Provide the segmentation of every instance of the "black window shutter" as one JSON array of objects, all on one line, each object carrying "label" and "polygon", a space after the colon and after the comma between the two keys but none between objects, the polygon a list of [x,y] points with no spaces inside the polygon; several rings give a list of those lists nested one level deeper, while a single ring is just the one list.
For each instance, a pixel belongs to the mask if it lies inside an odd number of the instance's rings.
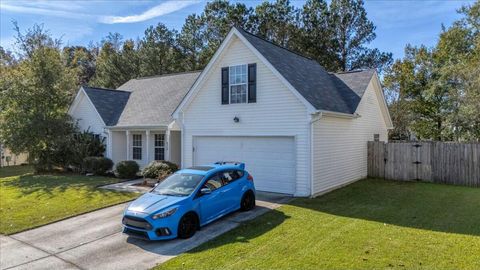
[{"label": "black window shutter", "polygon": [[256,63],[252,63],[254,64],[248,64],[248,103],[255,103],[256,101]]},{"label": "black window shutter", "polygon": [[229,104],[229,68],[227,67],[223,67],[221,71],[221,77],[222,75],[221,82],[221,104]]}]

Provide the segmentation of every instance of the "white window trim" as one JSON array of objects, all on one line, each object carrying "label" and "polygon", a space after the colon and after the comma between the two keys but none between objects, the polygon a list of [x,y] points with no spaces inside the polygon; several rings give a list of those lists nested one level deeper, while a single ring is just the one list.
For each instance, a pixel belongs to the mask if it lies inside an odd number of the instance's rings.
[{"label": "white window trim", "polygon": [[[166,138],[165,134],[156,133],[158,134],[154,134],[154,160],[156,160],[157,162],[155,151],[157,149],[162,149],[163,151],[164,161],[165,159],[165,136]],[[163,134],[163,146],[157,146],[156,143],[157,140],[156,139],[157,135],[162,136]]]},{"label": "white window trim", "polygon": [[[228,77],[229,81],[229,94],[228,96],[229,100],[228,104],[247,104],[248,102],[248,64],[239,64],[237,65],[233,65],[228,67],[229,69]],[[238,66],[246,66],[246,79],[245,83],[231,83],[230,77],[231,73],[230,70],[232,67],[236,67]],[[240,85],[245,85],[246,93],[245,98],[245,102],[236,103],[232,103],[231,101],[231,97],[232,93],[231,92],[232,86],[237,86]]]},{"label": "white window trim", "polygon": [[[132,160],[143,160],[143,139],[142,134],[132,134]],[[140,159],[136,159],[134,156],[134,149],[136,148],[140,148]],[[135,136],[140,136],[140,146],[135,146]]]}]

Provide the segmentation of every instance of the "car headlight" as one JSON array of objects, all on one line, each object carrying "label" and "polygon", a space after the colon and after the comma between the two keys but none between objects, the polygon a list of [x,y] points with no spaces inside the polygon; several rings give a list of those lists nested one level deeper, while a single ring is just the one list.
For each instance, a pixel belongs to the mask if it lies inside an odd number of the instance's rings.
[{"label": "car headlight", "polygon": [[159,213],[156,214],[152,216],[152,219],[156,220],[157,219],[164,218],[172,215],[176,212],[178,208],[174,208],[170,209],[170,210]]}]

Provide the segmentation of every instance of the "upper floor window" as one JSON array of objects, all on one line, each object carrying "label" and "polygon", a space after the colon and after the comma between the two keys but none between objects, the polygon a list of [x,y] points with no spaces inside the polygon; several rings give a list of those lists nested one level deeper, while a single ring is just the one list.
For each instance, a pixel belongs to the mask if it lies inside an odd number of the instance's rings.
[{"label": "upper floor window", "polygon": [[247,69],[247,65],[229,66],[229,79],[230,87],[229,85],[230,93],[230,104],[241,103],[247,103],[247,82],[248,76]]},{"label": "upper floor window", "polygon": [[221,67],[221,104],[224,105],[228,104],[249,103],[255,103],[257,94],[256,87],[257,76],[256,67],[256,63],[252,63],[247,65],[247,64],[225,67]]},{"label": "upper floor window", "polygon": [[141,160],[142,158],[142,135],[140,134],[133,134],[132,137],[133,138],[132,143],[132,156],[133,160]]}]

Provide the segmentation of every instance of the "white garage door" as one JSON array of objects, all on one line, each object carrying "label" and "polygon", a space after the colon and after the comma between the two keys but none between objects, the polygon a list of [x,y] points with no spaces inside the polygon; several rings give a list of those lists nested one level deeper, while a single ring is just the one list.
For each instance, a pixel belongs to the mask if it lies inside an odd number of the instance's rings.
[{"label": "white garage door", "polygon": [[199,136],[194,138],[194,164],[199,165],[212,163],[218,161],[240,161],[246,163],[246,170],[250,172],[254,178],[254,182],[257,190],[293,194],[295,191],[295,163],[296,157],[293,137],[225,137],[221,136],[209,137]]}]

